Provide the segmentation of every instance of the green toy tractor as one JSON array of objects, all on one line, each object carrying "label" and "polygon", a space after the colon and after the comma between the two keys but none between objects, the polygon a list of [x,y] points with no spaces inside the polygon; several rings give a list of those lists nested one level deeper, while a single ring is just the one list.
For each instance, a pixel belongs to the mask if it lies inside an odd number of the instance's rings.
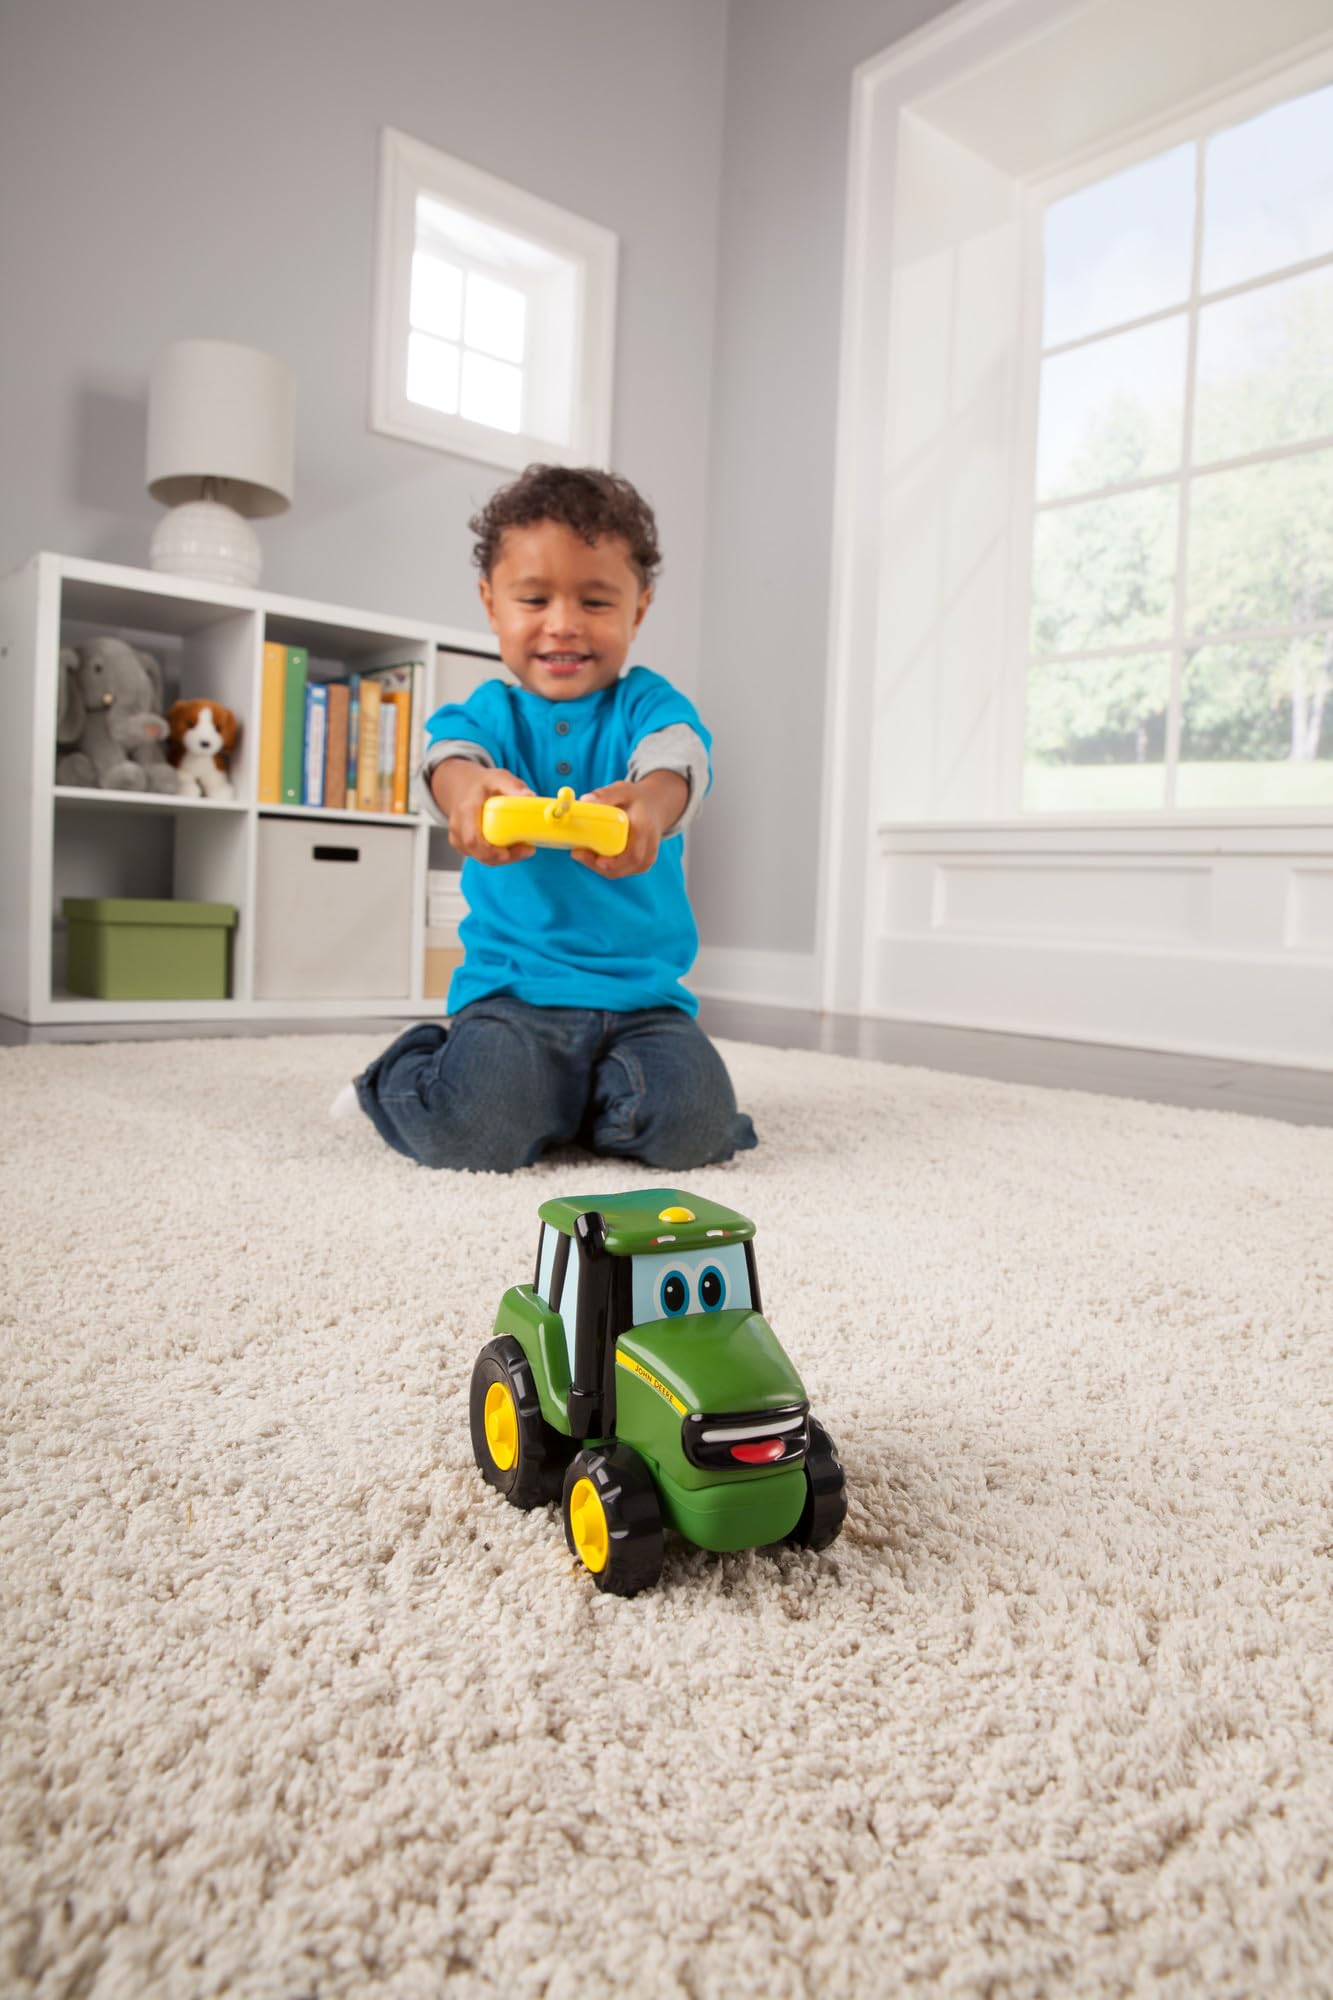
[{"label": "green toy tractor", "polygon": [[470,1417],[473,1452],[487,1482],[521,1509],[560,1500],[568,1546],[602,1590],[628,1596],[658,1581],[667,1525],[706,1550],[737,1550],[787,1541],[818,1550],[835,1540],[846,1513],[845,1481],[833,1441],[810,1413],[801,1380],[763,1316],[749,1220],[734,1211],[674,1189],[553,1200],[542,1204],[535,1282],[507,1290],[471,1378]]}]

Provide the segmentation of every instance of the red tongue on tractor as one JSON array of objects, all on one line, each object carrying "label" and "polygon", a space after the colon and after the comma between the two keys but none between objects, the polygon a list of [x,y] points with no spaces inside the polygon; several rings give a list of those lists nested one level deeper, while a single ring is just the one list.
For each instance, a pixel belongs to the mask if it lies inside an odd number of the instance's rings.
[{"label": "red tongue on tractor", "polygon": [[738,1444],[731,1447],[731,1456],[737,1460],[749,1464],[769,1463],[781,1457],[786,1447],[781,1437]]}]

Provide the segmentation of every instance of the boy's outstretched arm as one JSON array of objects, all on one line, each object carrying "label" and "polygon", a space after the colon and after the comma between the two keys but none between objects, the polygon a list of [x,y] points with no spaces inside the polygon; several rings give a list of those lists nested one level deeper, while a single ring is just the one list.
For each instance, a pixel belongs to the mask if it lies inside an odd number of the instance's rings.
[{"label": "boy's outstretched arm", "polygon": [[587,799],[622,808],[630,819],[627,846],[619,856],[602,857],[587,849],[571,849],[571,858],[610,879],[646,872],[655,863],[662,838],[682,816],[691,796],[688,780],[675,771],[660,769],[647,772],[639,781],[623,780],[586,794]]},{"label": "boy's outstretched arm", "polygon": [[429,782],[432,796],[447,820],[450,845],[465,856],[491,866],[502,866],[531,857],[536,850],[530,843],[498,848],[485,839],[481,830],[481,813],[487,799],[498,794],[529,796],[530,788],[510,772],[461,757],[446,757],[431,770]]}]

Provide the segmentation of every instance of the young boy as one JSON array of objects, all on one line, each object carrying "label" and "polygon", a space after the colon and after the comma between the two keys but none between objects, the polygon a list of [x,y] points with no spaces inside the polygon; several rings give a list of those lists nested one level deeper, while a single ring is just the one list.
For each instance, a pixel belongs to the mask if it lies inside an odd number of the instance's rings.
[{"label": "young boy", "polygon": [[[642,665],[621,672],[652,597],[659,556],[653,512],[627,481],[600,471],[536,465],[499,491],[472,521],[481,598],[516,687],[497,677],[430,717],[422,776],[463,865],[465,959],[450,983],[448,1025],[420,1024],[399,1037],[355,1082],[356,1099],[390,1145],[425,1166],[505,1172],[532,1163],[548,1148],[573,1143],[674,1171],[721,1161],[757,1142],[721,1059],[694,1020],[698,1003],[682,984],[699,943],[684,884],[681,835],[710,785],[709,737],[690,701]],[[562,785],[627,812],[629,844],[615,859],[580,850],[493,847],[480,831],[483,805],[495,794],[554,795]]]}]

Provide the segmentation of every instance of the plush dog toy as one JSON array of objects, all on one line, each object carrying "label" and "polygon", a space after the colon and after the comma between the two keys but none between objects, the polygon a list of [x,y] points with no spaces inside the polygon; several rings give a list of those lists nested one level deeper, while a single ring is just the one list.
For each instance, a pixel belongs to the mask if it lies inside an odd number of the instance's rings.
[{"label": "plush dog toy", "polygon": [[235,787],[227,771],[228,759],[238,737],[239,726],[235,713],[214,701],[184,700],[173,703],[168,716],[170,733],[169,756],[187,795],[229,800],[236,796]]}]

